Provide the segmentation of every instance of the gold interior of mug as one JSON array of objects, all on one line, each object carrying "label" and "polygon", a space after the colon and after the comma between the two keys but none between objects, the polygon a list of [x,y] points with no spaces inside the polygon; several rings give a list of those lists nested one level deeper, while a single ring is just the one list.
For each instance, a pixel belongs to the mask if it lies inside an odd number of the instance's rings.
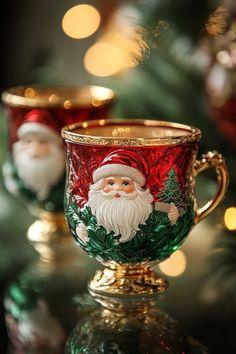
[{"label": "gold interior of mug", "polygon": [[190,142],[199,141],[201,137],[201,131],[197,128],[190,126],[174,123],[162,121],[137,119],[110,119],[106,120],[102,119],[100,120],[94,120],[68,125],[62,129],[62,137],[68,141],[82,144],[97,145],[126,146],[152,146],[172,144],[180,144]]},{"label": "gold interior of mug", "polygon": [[33,108],[42,107],[46,108],[49,107],[62,107],[66,109],[85,107],[98,107],[106,104],[112,101],[115,97],[113,90],[104,87],[84,85],[78,86],[42,86],[36,85],[34,86],[27,86],[13,87],[3,92],[2,97],[2,101],[9,106],[24,107],[35,107]]}]

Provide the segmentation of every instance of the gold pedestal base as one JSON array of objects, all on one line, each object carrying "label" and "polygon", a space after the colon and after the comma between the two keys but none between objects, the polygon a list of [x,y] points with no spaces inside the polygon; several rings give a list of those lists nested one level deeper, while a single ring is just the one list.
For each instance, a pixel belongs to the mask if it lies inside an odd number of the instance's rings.
[{"label": "gold pedestal base", "polygon": [[161,277],[161,276],[151,269],[151,266],[146,264],[133,265],[129,264],[120,265],[116,264],[113,268],[106,268],[100,271],[97,271],[93,279],[89,282],[88,287],[90,294],[105,307],[115,309],[118,305],[118,308],[127,306],[129,302],[129,308],[133,308],[136,309],[141,307],[153,305],[158,299],[157,295],[163,293],[168,287],[168,283],[167,279]]},{"label": "gold pedestal base", "polygon": [[56,213],[58,214],[42,212],[39,216],[39,220],[36,220],[29,228],[27,235],[28,239],[32,245],[40,255],[40,259],[45,262],[64,262],[73,256],[78,257],[78,254],[81,253],[79,249],[74,242],[66,223],[65,218],[63,213]]}]

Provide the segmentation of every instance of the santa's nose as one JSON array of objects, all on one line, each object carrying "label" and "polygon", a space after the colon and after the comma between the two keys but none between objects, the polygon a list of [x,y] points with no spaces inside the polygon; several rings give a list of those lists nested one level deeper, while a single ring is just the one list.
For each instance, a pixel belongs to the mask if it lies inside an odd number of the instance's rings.
[{"label": "santa's nose", "polygon": [[115,190],[119,191],[123,189],[122,188],[119,184],[115,184],[117,185],[114,185],[114,190]]},{"label": "santa's nose", "polygon": [[40,149],[38,143],[34,142],[33,142],[29,145],[28,149],[29,153],[32,157],[37,158],[40,154]]}]

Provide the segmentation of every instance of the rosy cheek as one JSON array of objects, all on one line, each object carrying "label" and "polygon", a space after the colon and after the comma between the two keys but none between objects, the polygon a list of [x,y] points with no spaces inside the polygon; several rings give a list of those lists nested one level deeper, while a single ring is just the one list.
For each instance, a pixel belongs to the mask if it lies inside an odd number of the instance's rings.
[{"label": "rosy cheek", "polygon": [[39,147],[39,152],[41,156],[44,156],[49,154],[47,153],[51,152],[49,150],[49,146],[47,145],[43,145]]},{"label": "rosy cheek", "polygon": [[127,193],[131,193],[135,190],[134,189],[132,186],[128,186],[122,189]]},{"label": "rosy cheek", "polygon": [[111,191],[111,189],[107,186],[106,185],[103,189],[104,192],[107,193]]}]

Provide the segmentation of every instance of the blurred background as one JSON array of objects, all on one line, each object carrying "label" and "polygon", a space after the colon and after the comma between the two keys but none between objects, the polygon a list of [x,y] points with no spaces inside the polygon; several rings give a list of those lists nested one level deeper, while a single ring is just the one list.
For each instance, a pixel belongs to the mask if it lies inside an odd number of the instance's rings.
[{"label": "blurred background", "polygon": [[[236,1],[152,0],[138,0],[56,1],[2,0],[0,18],[1,31],[0,84],[1,93],[10,86],[37,84],[95,84],[113,88],[118,95],[111,116],[122,118],[153,118],[198,126],[202,131],[200,154],[212,149],[217,150],[225,156],[230,172],[230,182],[226,198],[219,208],[207,219],[195,227],[181,249],[159,267],[161,272],[169,277],[170,288],[160,301],[160,307],[178,320],[187,332],[206,345],[213,354],[236,353],[236,192],[236,160],[235,155],[236,141]],[[1,183],[0,192],[0,298],[1,302],[0,353],[5,353],[8,341],[4,320],[2,301],[6,284],[37,255],[26,239],[25,234],[33,219],[25,207],[7,193]],[[211,199],[216,190],[215,175],[210,173],[198,178],[197,193],[199,204]],[[1,105],[0,118],[0,165],[4,160],[7,148],[7,122]]]}]

